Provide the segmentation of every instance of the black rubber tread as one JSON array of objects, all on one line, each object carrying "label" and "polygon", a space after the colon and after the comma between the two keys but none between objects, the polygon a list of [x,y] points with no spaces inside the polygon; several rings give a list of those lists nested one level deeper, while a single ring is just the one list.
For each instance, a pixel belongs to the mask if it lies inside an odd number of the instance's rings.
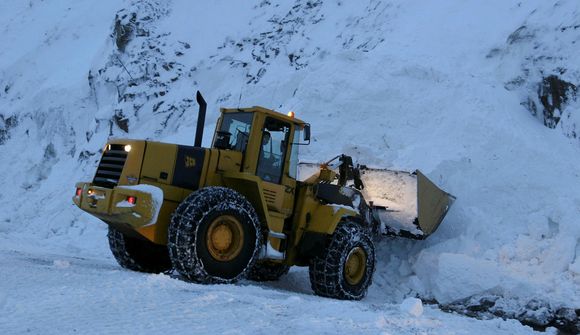
[{"label": "black rubber tread", "polygon": [[[169,255],[174,268],[183,277],[188,280],[200,283],[231,283],[245,277],[250,268],[255,264],[264,240],[259,219],[251,203],[241,194],[231,189],[224,187],[211,186],[203,188],[192,193],[179,205],[173,214],[168,233],[168,245]],[[205,235],[206,230],[211,222],[220,215],[233,215],[238,219],[244,228],[244,245],[239,256],[229,262],[222,262],[214,260],[209,254],[205,245],[205,238],[197,238]]]},{"label": "black rubber tread", "polygon": [[281,263],[277,263],[268,261],[259,261],[249,270],[248,274],[248,278],[251,280],[260,282],[269,281],[276,281],[281,277],[289,272],[290,266]]},{"label": "black rubber tread", "polygon": [[165,246],[158,245],[148,241],[135,238],[129,237],[112,227],[109,227],[108,237],[110,249],[114,257],[123,268],[129,269],[135,271],[153,273],[159,273],[171,269],[171,263],[167,249]]},{"label": "black rubber tread", "polygon": [[[373,242],[367,229],[356,223],[348,221],[342,221],[337,227],[327,247],[321,255],[312,259],[310,263],[309,271],[311,286],[315,294],[322,296],[346,300],[360,300],[365,296],[368,288],[371,284],[373,275],[375,268],[375,251]],[[367,256],[365,273],[360,283],[354,286],[347,283],[344,277],[344,268],[348,254],[354,247],[361,247],[365,252]]]}]

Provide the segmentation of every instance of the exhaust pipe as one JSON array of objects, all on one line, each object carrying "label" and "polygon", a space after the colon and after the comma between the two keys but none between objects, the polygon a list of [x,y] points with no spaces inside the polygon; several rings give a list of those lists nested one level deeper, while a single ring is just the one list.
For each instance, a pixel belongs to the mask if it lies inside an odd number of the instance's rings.
[{"label": "exhaust pipe", "polygon": [[197,147],[201,147],[202,143],[203,131],[205,120],[206,110],[207,104],[200,92],[201,91],[197,91],[196,98],[197,102],[199,105],[199,109],[195,139],[194,146]]}]

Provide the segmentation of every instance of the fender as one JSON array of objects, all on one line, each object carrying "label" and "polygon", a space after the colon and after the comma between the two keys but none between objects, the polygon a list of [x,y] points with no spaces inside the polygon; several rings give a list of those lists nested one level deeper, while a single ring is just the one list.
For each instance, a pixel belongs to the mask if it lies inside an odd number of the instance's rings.
[{"label": "fender", "polygon": [[241,172],[227,172],[222,175],[224,185],[244,195],[253,206],[256,211],[258,216],[263,223],[265,223],[268,228],[271,229],[271,221],[265,198],[263,193],[262,180],[255,175]]}]

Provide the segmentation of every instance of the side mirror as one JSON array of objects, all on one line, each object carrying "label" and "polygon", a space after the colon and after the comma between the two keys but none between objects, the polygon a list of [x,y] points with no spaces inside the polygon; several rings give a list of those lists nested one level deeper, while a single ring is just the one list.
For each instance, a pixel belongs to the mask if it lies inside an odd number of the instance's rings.
[{"label": "side mirror", "polygon": [[311,132],[311,128],[310,124],[306,124],[304,127],[304,141],[306,142],[310,142]]}]

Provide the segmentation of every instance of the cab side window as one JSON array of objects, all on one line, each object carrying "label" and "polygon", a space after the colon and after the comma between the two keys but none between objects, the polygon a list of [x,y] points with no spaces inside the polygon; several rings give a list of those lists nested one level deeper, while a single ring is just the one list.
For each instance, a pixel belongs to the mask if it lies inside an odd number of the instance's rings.
[{"label": "cab side window", "polygon": [[280,184],[283,172],[285,158],[287,153],[288,141],[291,127],[288,123],[270,118],[267,118],[262,132],[262,138],[256,174],[265,181]]},{"label": "cab side window", "polygon": [[289,170],[288,172],[290,177],[294,179],[297,179],[299,158],[298,159],[299,153],[299,148],[300,146],[298,142],[299,142],[300,138],[301,140],[302,132],[300,128],[296,126],[294,133],[294,137],[293,142],[291,147],[290,160]]},{"label": "cab side window", "polygon": [[253,113],[249,112],[236,112],[232,113],[224,113],[219,130],[217,131],[217,135],[214,139],[213,147],[220,149],[227,149],[245,152],[247,146],[253,118]]}]

